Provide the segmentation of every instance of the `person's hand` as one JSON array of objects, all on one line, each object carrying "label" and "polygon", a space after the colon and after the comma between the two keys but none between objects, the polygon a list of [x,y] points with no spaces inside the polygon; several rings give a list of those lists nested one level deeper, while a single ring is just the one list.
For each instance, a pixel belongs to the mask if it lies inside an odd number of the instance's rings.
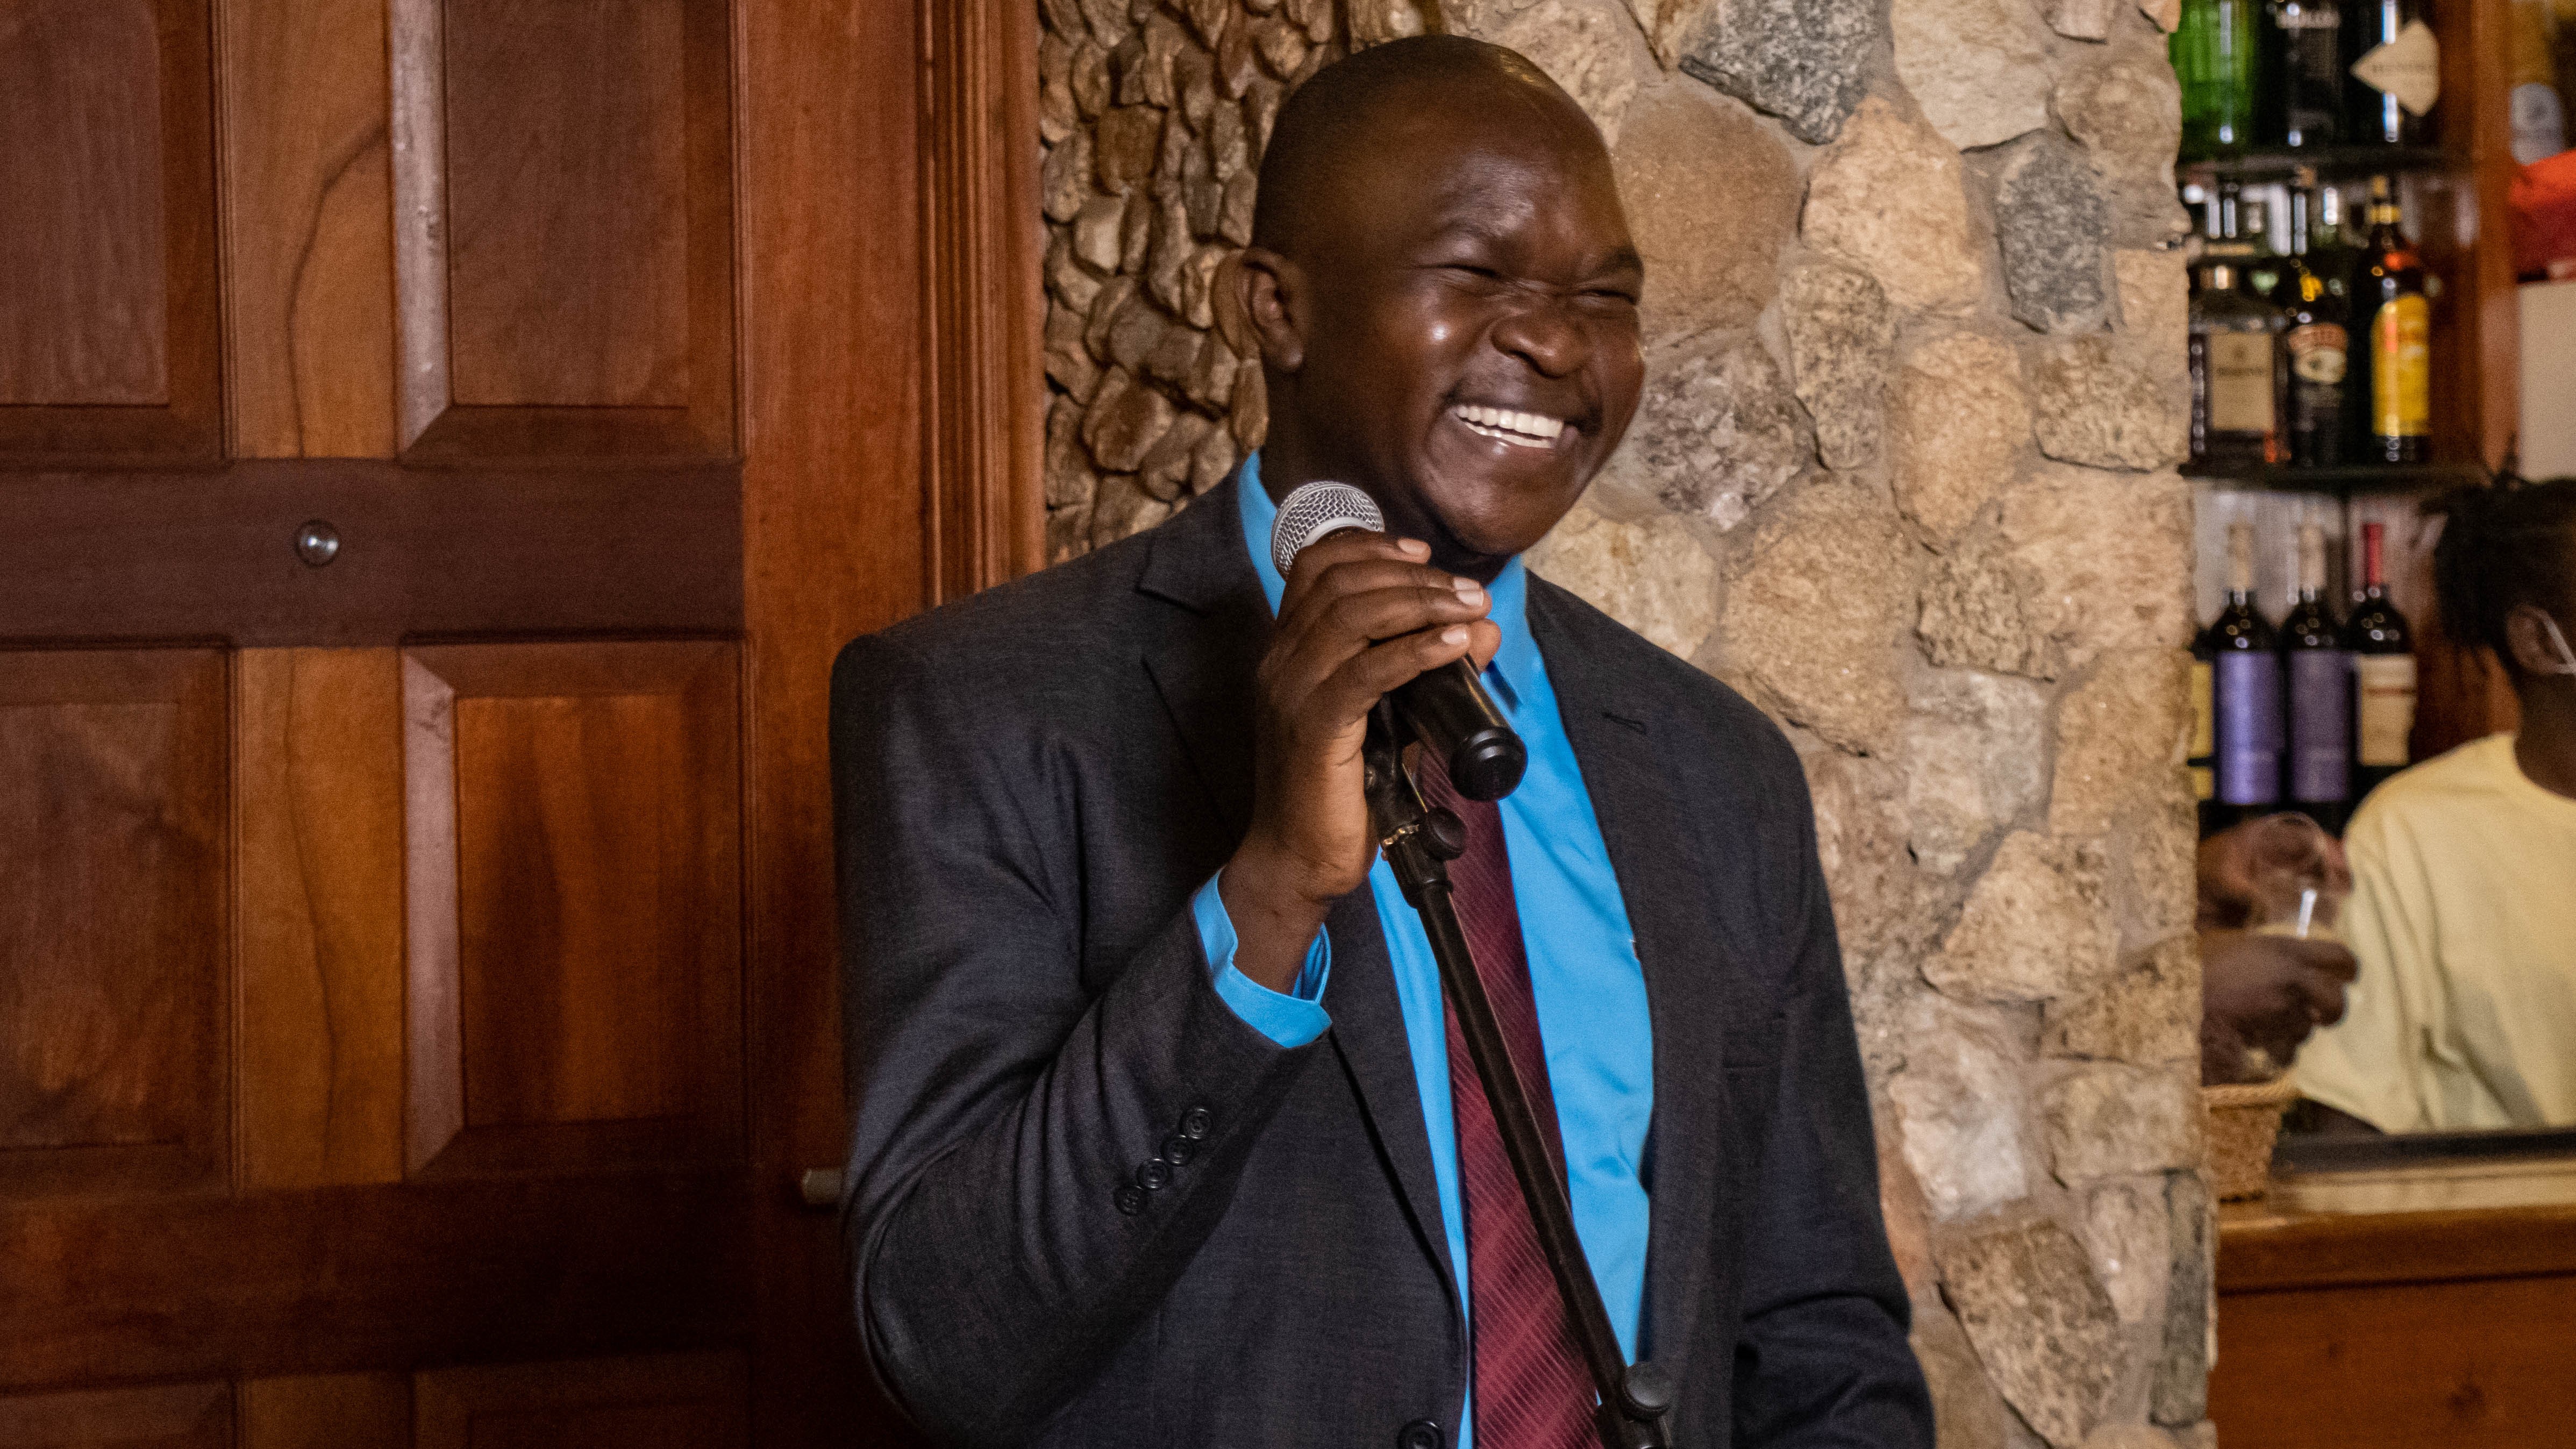
[{"label": "person's hand", "polygon": [[2351,890],[2351,877],[2341,843],[2301,815],[2274,815],[2240,824],[2201,841],[2197,857],[2198,923],[2202,930],[2237,929],[2256,923],[2262,915],[2294,908],[2297,891],[2289,890],[2289,900],[2273,900],[2293,881],[2313,883],[2337,900]]},{"label": "person's hand", "polygon": [[2270,1080],[2288,1067],[2296,1051],[2316,1026],[2335,1023],[2345,1014],[2345,986],[2356,977],[2357,964],[2351,952],[2338,942],[2219,929],[2200,934],[2203,969],[2202,1068],[2204,1085]]},{"label": "person's hand", "polygon": [[1220,893],[1238,936],[1236,965],[1244,974],[1276,991],[1289,988],[1331,903],[1363,884],[1376,852],[1364,795],[1362,750],[1369,711],[1382,695],[1427,670],[1467,655],[1481,668],[1500,644],[1499,628],[1486,618],[1491,599],[1481,585],[1430,566],[1426,544],[1353,529],[1333,535],[1301,551],[1286,582],[1277,629],[1257,675],[1254,815],[1247,836],[1220,875]]}]

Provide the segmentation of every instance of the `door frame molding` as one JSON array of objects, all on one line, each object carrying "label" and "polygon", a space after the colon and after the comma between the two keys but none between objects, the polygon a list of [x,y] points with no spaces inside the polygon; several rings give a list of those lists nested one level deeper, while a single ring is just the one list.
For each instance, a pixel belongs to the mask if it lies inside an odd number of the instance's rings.
[{"label": "door frame molding", "polygon": [[934,605],[1034,570],[1043,564],[1042,247],[1038,193],[1036,0],[918,0],[924,289],[923,455],[926,478],[925,572]]}]

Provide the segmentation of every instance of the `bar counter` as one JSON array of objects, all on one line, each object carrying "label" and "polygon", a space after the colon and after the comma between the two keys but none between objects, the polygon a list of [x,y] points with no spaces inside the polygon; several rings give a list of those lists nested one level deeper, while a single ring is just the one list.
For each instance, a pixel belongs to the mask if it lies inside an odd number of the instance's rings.
[{"label": "bar counter", "polygon": [[2576,1445],[2576,1149],[2560,1142],[2550,1154],[2459,1158],[2401,1139],[2384,1139],[2384,1164],[2324,1171],[2296,1162],[2279,1172],[2268,1198],[2221,1207],[2217,1264],[2218,1356],[2210,1381],[2210,1414],[2227,1449],[2335,1449]]}]

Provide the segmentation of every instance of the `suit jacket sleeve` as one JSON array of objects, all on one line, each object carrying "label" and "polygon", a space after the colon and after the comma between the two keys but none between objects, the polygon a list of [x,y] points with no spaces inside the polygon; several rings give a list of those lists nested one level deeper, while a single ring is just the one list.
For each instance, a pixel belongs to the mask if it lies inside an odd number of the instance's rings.
[{"label": "suit jacket sleeve", "polygon": [[1734,1363],[1734,1443],[1747,1449],[1836,1446],[1931,1449],[1934,1428],[1928,1390],[1908,1341],[1910,1305],[1885,1237],[1869,1102],[1830,905],[1817,854],[1811,805],[1794,762],[1795,815],[1800,823],[1796,898],[1787,913],[1798,948],[1785,1011],[1780,1073],[1767,1146],[1755,1182],[1754,1231],[1746,1267],[1743,1329]]},{"label": "suit jacket sleeve", "polygon": [[[981,1445],[1029,1440],[1142,1325],[1225,1211],[1248,1151],[1314,1049],[1281,1047],[1247,1024],[1216,995],[1187,898],[1129,961],[1083,967],[1083,892],[1119,885],[1084,878],[1070,758],[1060,737],[1007,709],[1009,680],[972,678],[973,663],[929,665],[899,640],[872,635],[844,650],[834,677],[833,750],[854,1139],[845,1226],[860,1324],[873,1367],[907,1412],[943,1438]],[[1160,1186],[1140,1188],[1139,1167],[1175,1155],[1185,1158]],[[1203,1133],[1173,1154],[1165,1143]]]}]

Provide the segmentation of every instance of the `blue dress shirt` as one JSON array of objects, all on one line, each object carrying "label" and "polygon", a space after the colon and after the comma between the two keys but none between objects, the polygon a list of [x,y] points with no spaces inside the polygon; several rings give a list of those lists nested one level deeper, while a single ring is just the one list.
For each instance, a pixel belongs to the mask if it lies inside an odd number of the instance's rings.
[{"label": "blue dress shirt", "polygon": [[[1521,785],[1498,806],[1560,1130],[1575,1225],[1625,1355],[1635,1360],[1648,1240],[1649,1202],[1640,1174],[1653,1106],[1651,1024],[1645,986],[1624,901],[1526,613],[1527,571],[1514,558],[1488,588],[1502,644],[1484,676],[1490,692],[1527,747],[1530,761]],[[1467,1293],[1468,1260],[1451,1099],[1444,1010],[1436,959],[1388,864],[1381,858],[1369,876],[1391,960],[1426,1124],[1450,1258]],[[1290,994],[1270,991],[1235,968],[1236,935],[1213,877],[1193,898],[1193,910],[1220,997],[1247,1022],[1283,1046],[1305,1045],[1330,1026],[1321,999],[1330,968],[1329,947],[1320,933]],[[1244,461],[1238,492],[1246,543],[1274,615],[1285,589],[1268,547],[1276,506],[1260,483],[1258,452]],[[1458,1446],[1471,1449],[1472,1413],[1462,1412]]]}]

